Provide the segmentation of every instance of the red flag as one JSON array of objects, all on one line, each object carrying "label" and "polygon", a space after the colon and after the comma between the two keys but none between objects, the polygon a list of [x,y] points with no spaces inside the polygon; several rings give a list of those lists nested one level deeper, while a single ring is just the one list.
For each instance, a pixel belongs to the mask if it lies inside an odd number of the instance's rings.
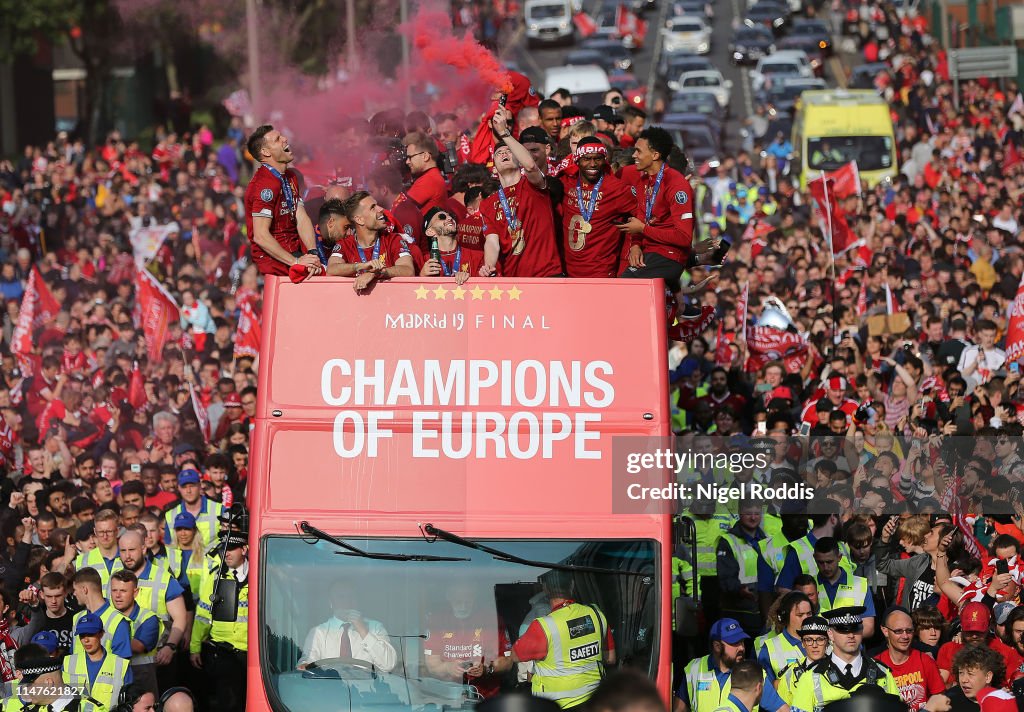
[{"label": "red flag", "polygon": [[848,225],[844,214],[837,204],[834,189],[834,180],[825,176],[808,182],[808,188],[817,204],[819,213],[819,224],[834,256],[842,253],[855,242],[853,234]]},{"label": "red flag", "polygon": [[805,365],[809,355],[807,341],[799,334],[770,327],[757,326],[749,330],[747,340],[748,357],[746,367],[747,372],[757,371],[770,361],[781,360],[787,373],[798,373]]},{"label": "red flag", "polygon": [[573,17],[573,21],[579,35],[584,38],[592,36],[597,30],[598,26],[594,19],[584,12],[578,12]]},{"label": "red flag", "polygon": [[857,304],[857,315],[862,316],[866,314],[868,309],[867,298],[867,275],[864,273],[861,283]]},{"label": "red flag", "polygon": [[708,328],[714,320],[715,316],[715,308],[711,306],[703,306],[700,315],[690,318],[677,319],[676,323],[669,327],[669,338],[676,341],[691,342]]},{"label": "red flag", "polygon": [[624,39],[628,38],[632,38],[634,44],[638,46],[642,43],[646,33],[647,23],[641,19],[624,4],[619,4],[616,9],[615,20],[616,29],[619,36]]},{"label": "red flag", "polygon": [[37,268],[33,266],[30,276],[28,290],[35,290],[35,311],[32,327],[38,328],[50,322],[60,312],[60,305],[52,294]]},{"label": "red flag", "polygon": [[714,354],[716,365],[728,368],[732,360],[732,354],[729,341],[725,336],[723,322],[719,321],[717,330],[716,341],[716,346]]},{"label": "red flag", "polygon": [[241,306],[234,342],[234,358],[236,359],[242,356],[249,356],[254,358],[258,357],[261,340],[261,325],[253,310],[251,301],[247,300]]},{"label": "red flag", "polygon": [[8,469],[13,469],[15,462],[15,449],[14,445],[16,438],[12,430],[1,414],[0,416],[0,465]]},{"label": "red flag", "polygon": [[885,284],[886,304],[886,314],[891,315],[901,311],[892,293],[888,283]]},{"label": "red flag", "polygon": [[1006,353],[1007,363],[1018,362],[1024,354],[1024,278],[1019,285],[1015,299],[1009,310],[1009,325],[1006,338]]},{"label": "red flag", "polygon": [[1002,167],[1002,171],[1005,172],[1019,163],[1024,162],[1024,157],[1017,148],[1014,142],[1010,141],[1006,147]]},{"label": "red flag", "polygon": [[141,408],[149,401],[145,390],[143,377],[136,361],[133,366],[130,378],[128,396],[127,400],[130,406],[135,409]]},{"label": "red flag", "polygon": [[136,285],[138,309],[138,325],[143,331],[150,360],[157,362],[161,362],[163,348],[166,342],[169,324],[180,319],[179,309],[173,298],[152,274],[144,270],[136,270]]},{"label": "red flag", "polygon": [[825,174],[833,183],[833,190],[834,196],[838,199],[844,199],[852,195],[860,195],[862,191],[859,170],[856,161],[852,161],[833,171]]},{"label": "red flag", "polygon": [[207,444],[211,437],[211,426],[208,412],[198,396],[192,383],[190,381],[189,387],[191,402],[201,432]]},{"label": "red flag", "polygon": [[[29,276],[28,285],[22,300],[18,320],[11,338],[11,350],[21,364],[24,372],[26,364],[30,363],[30,355],[34,350],[33,337],[33,326],[35,319],[38,293],[35,288],[36,276],[36,271],[33,269]],[[30,375],[31,371],[25,374]]]}]

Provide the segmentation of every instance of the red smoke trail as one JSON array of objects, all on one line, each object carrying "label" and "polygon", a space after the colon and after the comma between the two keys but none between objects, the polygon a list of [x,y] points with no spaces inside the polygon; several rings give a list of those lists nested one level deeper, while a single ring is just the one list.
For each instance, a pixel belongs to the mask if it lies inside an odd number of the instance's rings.
[{"label": "red smoke trail", "polygon": [[412,22],[413,45],[428,65],[434,66],[435,70],[440,63],[462,70],[474,70],[482,80],[495,89],[507,93],[512,90],[512,84],[506,70],[492,53],[477,42],[468,34],[458,38],[454,35],[450,17],[448,13],[436,7],[422,8]]}]

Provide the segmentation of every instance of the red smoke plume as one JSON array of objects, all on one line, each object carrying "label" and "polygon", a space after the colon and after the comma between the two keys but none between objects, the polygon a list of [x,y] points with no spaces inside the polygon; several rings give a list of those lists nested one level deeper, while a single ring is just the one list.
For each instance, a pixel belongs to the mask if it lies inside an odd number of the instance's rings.
[{"label": "red smoke plume", "polygon": [[412,22],[413,43],[425,62],[437,69],[439,64],[445,64],[461,70],[475,70],[480,79],[496,89],[506,93],[512,91],[512,83],[506,70],[491,52],[475,41],[471,35],[454,36],[449,13],[435,7],[421,9]]}]

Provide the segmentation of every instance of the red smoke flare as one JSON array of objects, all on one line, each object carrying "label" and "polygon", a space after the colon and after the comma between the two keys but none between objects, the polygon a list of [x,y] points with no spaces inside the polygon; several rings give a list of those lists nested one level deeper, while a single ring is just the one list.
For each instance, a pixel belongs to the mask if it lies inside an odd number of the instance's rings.
[{"label": "red smoke flare", "polygon": [[451,20],[448,13],[436,8],[422,8],[413,21],[413,44],[424,59],[431,64],[443,63],[458,69],[470,69],[476,71],[481,80],[504,93],[508,93],[513,89],[509,74],[493,54],[473,39],[469,33],[460,37],[453,36]]}]

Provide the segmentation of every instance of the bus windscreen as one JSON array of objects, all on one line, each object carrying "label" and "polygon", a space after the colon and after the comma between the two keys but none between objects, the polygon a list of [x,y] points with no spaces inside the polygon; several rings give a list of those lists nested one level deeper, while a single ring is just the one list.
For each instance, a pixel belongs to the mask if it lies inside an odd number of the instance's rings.
[{"label": "bus windscreen", "polygon": [[834,171],[854,160],[858,167],[862,171],[871,171],[892,168],[892,138],[888,136],[830,136],[828,137],[808,137],[807,144],[808,167],[813,170]]}]

